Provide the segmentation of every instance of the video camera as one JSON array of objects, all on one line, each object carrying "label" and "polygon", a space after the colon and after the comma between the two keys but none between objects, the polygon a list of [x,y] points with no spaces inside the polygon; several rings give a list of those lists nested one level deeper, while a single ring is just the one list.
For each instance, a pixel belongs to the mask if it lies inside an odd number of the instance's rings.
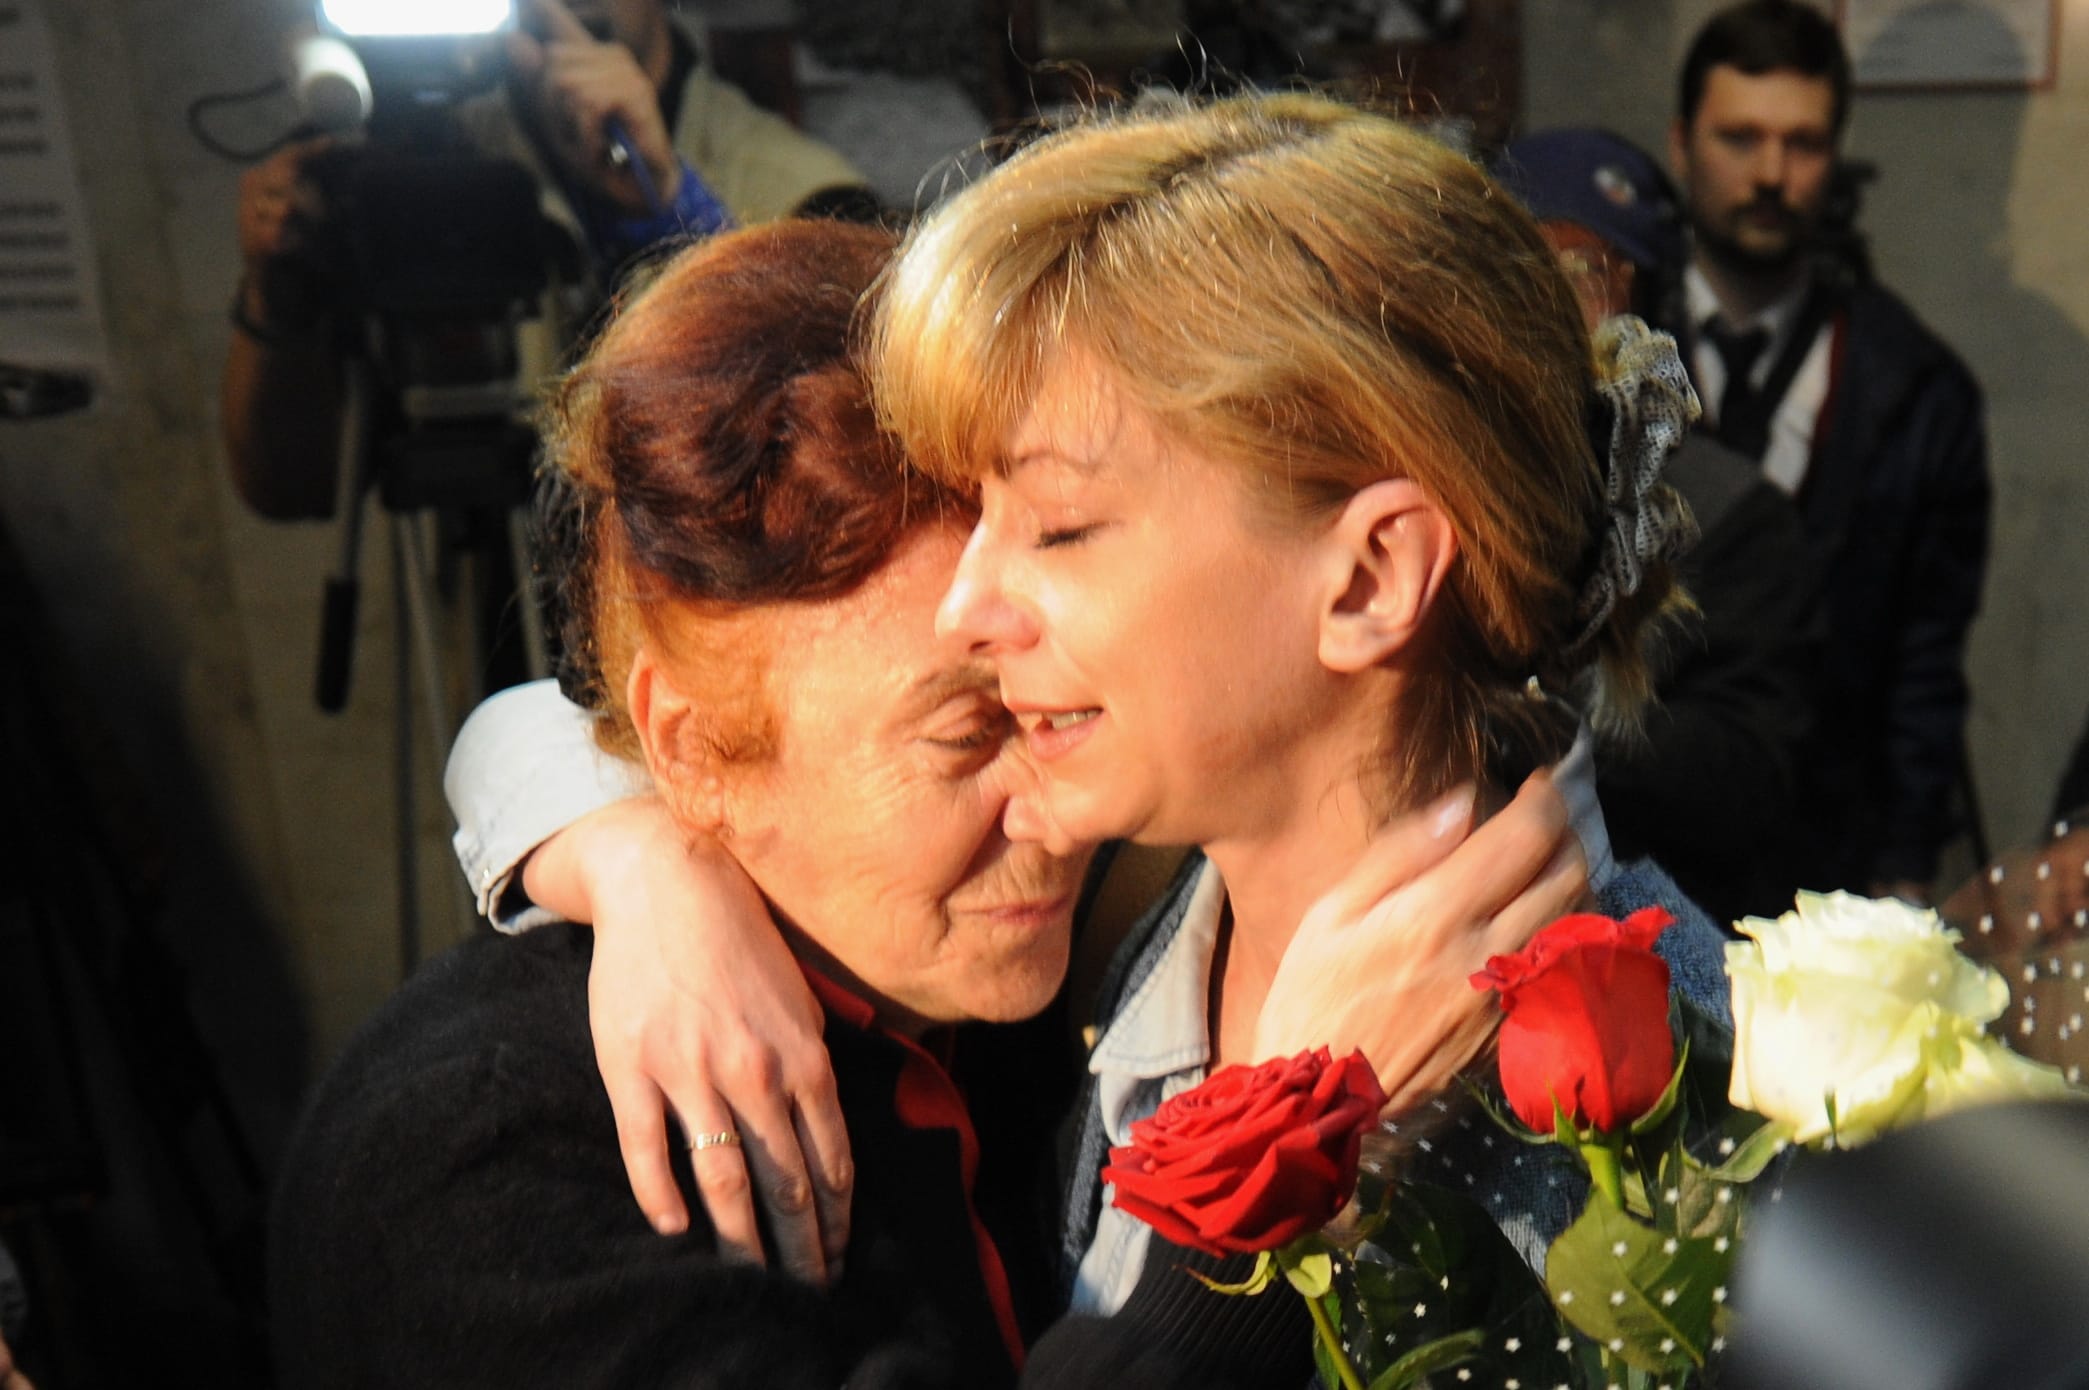
[{"label": "video camera", "polygon": [[[324,598],[317,698],[323,709],[338,710],[346,701],[355,623],[360,511],[369,489],[392,514],[434,511],[444,543],[480,553],[486,570],[508,575],[521,548],[512,510],[526,498],[536,439],[519,409],[533,383],[523,381],[517,326],[537,314],[554,265],[579,278],[578,248],[541,213],[538,181],[525,167],[475,147],[462,114],[467,103],[495,92],[506,73],[504,35],[515,26],[514,0],[319,0],[317,31],[299,39],[292,52],[293,82],[309,127],[363,133],[307,164],[328,209],[334,273],[331,289],[347,366],[338,512],[343,524],[342,557]],[[534,668],[541,642],[531,626],[524,638]],[[490,653],[474,651],[468,660],[482,668]]]},{"label": "video camera", "polygon": [[335,218],[343,261],[338,308],[369,325],[371,356],[385,367],[407,420],[428,422],[512,414],[516,366],[512,332],[516,320],[534,313],[556,251],[543,240],[536,182],[523,167],[472,148],[458,114],[463,102],[495,89],[504,74],[502,34],[514,24],[513,0],[320,0],[320,31],[301,40],[292,54],[299,98],[311,123],[337,130],[359,126],[367,137],[309,165]]}]

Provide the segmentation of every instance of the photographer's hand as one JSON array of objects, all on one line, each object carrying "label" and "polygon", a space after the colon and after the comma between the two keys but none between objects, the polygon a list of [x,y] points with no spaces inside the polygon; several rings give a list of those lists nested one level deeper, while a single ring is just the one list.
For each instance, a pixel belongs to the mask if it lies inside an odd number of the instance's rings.
[{"label": "photographer's hand", "polygon": [[242,174],[235,220],[243,270],[230,307],[236,330],[230,335],[221,381],[221,419],[228,463],[235,487],[250,507],[271,520],[323,519],[333,511],[341,423],[339,359],[325,325],[345,280],[345,238],[316,176],[341,148],[330,136],[293,142]]},{"label": "photographer's hand", "polygon": [[632,218],[657,213],[634,170],[614,159],[610,129],[613,120],[630,140],[629,153],[644,165],[660,204],[672,204],[680,191],[681,167],[660,111],[659,94],[631,51],[619,43],[599,41],[557,0],[528,0],[525,11],[534,32],[510,35],[509,50],[514,95],[524,114],[567,177]]},{"label": "photographer's hand", "polygon": [[241,174],[236,227],[244,271],[240,309],[248,321],[265,331],[304,327],[317,314],[311,284],[320,263],[316,243],[328,211],[324,197],[309,171],[309,165],[336,145],[332,136],[320,136],[291,143]]}]

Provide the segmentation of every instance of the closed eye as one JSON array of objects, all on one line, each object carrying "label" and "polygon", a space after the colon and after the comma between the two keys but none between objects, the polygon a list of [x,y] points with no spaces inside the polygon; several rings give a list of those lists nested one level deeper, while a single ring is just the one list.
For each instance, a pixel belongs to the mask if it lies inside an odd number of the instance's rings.
[{"label": "closed eye", "polygon": [[1039,549],[1049,549],[1076,544],[1085,539],[1098,529],[1097,522],[1070,527],[1045,530],[1038,535],[1035,546]]},{"label": "closed eye", "polygon": [[1012,719],[1004,712],[996,716],[983,719],[964,730],[925,739],[930,745],[956,753],[975,753],[996,747],[1005,741],[1012,730]]}]

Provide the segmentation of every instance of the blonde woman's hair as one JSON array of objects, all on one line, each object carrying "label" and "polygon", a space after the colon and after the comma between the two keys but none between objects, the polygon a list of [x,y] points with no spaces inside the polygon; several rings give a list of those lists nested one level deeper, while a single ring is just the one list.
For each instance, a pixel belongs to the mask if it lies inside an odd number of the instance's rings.
[{"label": "blonde woman's hair", "polygon": [[1531,218],[1470,160],[1404,123],[1315,95],[1284,93],[1089,117],[1037,140],[921,223],[890,272],[873,329],[871,365],[881,417],[920,467],[945,481],[977,480],[1001,466],[1001,448],[1052,367],[1071,351],[1086,356],[1186,442],[1242,468],[1270,509],[1307,522],[1331,517],[1363,486],[1394,475],[1415,480],[1450,519],[1459,549],[1433,629],[1441,673],[1417,683],[1389,757],[1394,797],[1402,803],[1483,771],[1503,747],[1544,758],[1564,752],[1561,721],[1526,694],[1531,677],[1557,692],[1594,656],[1600,665],[1598,722],[1627,724],[1648,692],[1642,632],[1673,601],[1670,574],[1661,564],[1577,652],[1576,599],[1596,560],[1604,511],[1602,473],[1589,438],[1594,355],[1573,294]]}]

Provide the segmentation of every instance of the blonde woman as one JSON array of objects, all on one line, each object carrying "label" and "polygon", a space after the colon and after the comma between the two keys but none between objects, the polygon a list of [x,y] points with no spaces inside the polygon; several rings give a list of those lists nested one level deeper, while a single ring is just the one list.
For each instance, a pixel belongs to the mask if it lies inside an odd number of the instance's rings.
[{"label": "blonde woman", "polygon": [[[1496,795],[1568,753],[1575,725],[1553,693],[1593,666],[1593,719],[1628,724],[1647,693],[1646,628],[1675,602],[1666,563],[1688,528],[1657,467],[1687,422],[1688,388],[1666,342],[1621,326],[1591,346],[1573,294],[1532,221],[1472,163],[1407,126],[1316,97],[1282,95],[1102,121],[1044,138],[936,212],[911,239],[882,297],[872,371],[882,413],[918,469],[980,490],[983,511],[940,615],[941,629],[993,658],[1041,779],[1038,834],[1050,846],[1114,837],[1203,846],[1206,866],[1128,966],[1116,1015],[1089,1064],[1099,1081],[1083,1144],[1093,1154],[1206,1068],[1261,1056],[1265,998],[1286,973],[1334,969],[1338,960],[1292,951],[1294,924],[1381,828],[1464,782]],[[1612,912],[1663,901],[1687,921],[1664,940],[1683,990],[1723,1010],[1715,935],[1658,871],[1591,857],[1591,884]],[[1099,1206],[1080,1165],[1068,1210],[1069,1253],[1079,1250],[1076,1304],[1109,1310],[1134,1284],[1147,1231]],[[1160,1020],[1138,1002],[1173,979],[1205,982],[1206,1017]],[[1497,1215],[1534,1256],[1551,1215],[1503,1185]],[[1166,1052],[1197,1059],[1155,1075],[1136,1060]]]}]

